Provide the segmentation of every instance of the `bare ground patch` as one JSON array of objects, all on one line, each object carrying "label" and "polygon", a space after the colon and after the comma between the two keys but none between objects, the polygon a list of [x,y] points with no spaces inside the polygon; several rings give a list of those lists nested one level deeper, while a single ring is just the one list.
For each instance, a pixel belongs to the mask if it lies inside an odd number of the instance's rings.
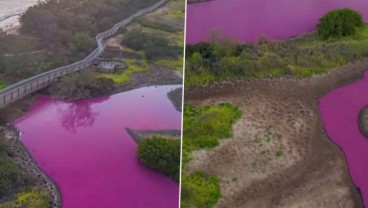
[{"label": "bare ground patch", "polygon": [[234,134],[231,139],[223,140],[219,146],[209,151],[202,150],[193,153],[193,160],[185,167],[188,173],[202,171],[210,175],[217,176],[220,180],[222,196],[216,207],[230,207],[263,208],[278,207],[289,208],[293,207],[304,208],[317,207],[332,208],[341,207],[345,208],[354,207],[362,207],[361,199],[349,176],[348,170],[343,154],[340,149],[327,138],[319,114],[317,105],[319,98],[333,89],[358,79],[363,71],[368,68],[368,60],[335,69],[326,74],[303,80],[280,79],[248,80],[240,80],[218,83],[208,86],[193,88],[185,91],[185,102],[196,106],[213,105],[225,102],[238,106],[243,112],[242,118],[233,126]]}]

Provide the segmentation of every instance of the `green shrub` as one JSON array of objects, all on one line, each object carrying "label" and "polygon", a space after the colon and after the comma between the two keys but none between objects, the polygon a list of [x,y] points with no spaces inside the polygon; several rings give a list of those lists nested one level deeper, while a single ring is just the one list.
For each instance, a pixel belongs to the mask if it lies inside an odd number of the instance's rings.
[{"label": "green shrub", "polygon": [[225,47],[210,43],[203,43],[195,45],[187,45],[186,50],[185,88],[197,85],[207,84],[217,80],[227,80],[239,77],[256,78],[263,78],[288,76],[292,76],[298,78],[306,78],[316,74],[324,73],[330,69],[358,61],[362,60],[368,56],[368,26],[363,25],[354,35],[337,38],[333,38],[326,40],[319,37],[318,33],[314,33],[306,34],[300,37],[282,41],[269,42],[261,41],[257,43],[249,44],[241,44],[235,47]]},{"label": "green shrub", "polygon": [[0,204],[0,208],[50,208],[49,199],[48,193],[46,192],[35,188],[24,192],[17,195],[17,198],[13,201],[8,202],[1,205]]},{"label": "green shrub", "polygon": [[0,90],[6,87],[6,84],[2,81],[0,81]]},{"label": "green shrub", "polygon": [[158,33],[152,33],[144,32],[139,29],[135,29],[126,33],[123,40],[122,39],[122,44],[126,45],[126,46],[135,50],[142,50],[148,60],[153,60],[163,58],[175,58],[182,55],[182,47],[174,46],[171,44],[169,40]]},{"label": "green shrub", "polygon": [[354,34],[358,28],[362,26],[363,24],[362,16],[357,12],[351,9],[350,9],[344,8],[346,9],[340,9],[332,11],[328,13],[324,16],[321,19],[317,29],[319,36],[325,39],[333,37],[337,37],[339,38],[344,36],[348,36]]},{"label": "green shrub", "polygon": [[115,89],[115,85],[113,80],[102,77],[96,77],[94,73],[88,69],[76,73],[68,75],[64,77],[58,82],[50,88],[50,94],[54,97],[61,99],[65,99],[72,100],[85,98],[103,95],[105,95],[109,93]]},{"label": "green shrub", "polygon": [[184,109],[184,129],[183,133],[184,141],[184,148],[188,149],[192,151],[193,150],[204,148],[211,148],[216,146],[219,144],[219,140],[223,138],[227,138],[232,136],[232,126],[235,121],[242,115],[241,111],[236,107],[225,103],[218,106],[209,106],[198,108],[186,105]]},{"label": "green shrub", "polygon": [[188,176],[182,176],[181,197],[181,207],[186,208],[209,208],[216,204],[221,195],[221,193],[218,178],[211,176],[207,176],[202,173],[198,172]]},{"label": "green shrub", "polygon": [[[217,106],[194,107],[187,105],[184,106],[184,118],[183,141],[183,157],[182,161],[183,167],[190,161],[190,155],[191,151],[206,148],[211,148],[218,145],[220,139],[230,137],[232,136],[232,126],[235,121],[241,117],[242,113],[238,108],[230,104],[225,103]],[[184,171],[182,175],[181,198],[181,206],[187,208],[210,208],[217,202],[221,195],[218,178],[211,176],[207,176],[202,173],[195,173],[187,176]]]},{"label": "green shrub", "polygon": [[138,154],[140,162],[151,168],[158,170],[164,173],[174,180],[179,181],[180,167],[180,156],[181,142],[179,139],[175,139],[158,137],[151,137],[153,138],[148,138],[140,142],[138,149]]},{"label": "green shrub", "polygon": [[20,168],[14,163],[11,160],[9,156],[9,152],[8,148],[6,144],[0,141],[0,200],[4,197],[12,196],[11,195],[15,192],[21,188],[26,186],[28,182],[27,178],[26,177],[22,172]]}]

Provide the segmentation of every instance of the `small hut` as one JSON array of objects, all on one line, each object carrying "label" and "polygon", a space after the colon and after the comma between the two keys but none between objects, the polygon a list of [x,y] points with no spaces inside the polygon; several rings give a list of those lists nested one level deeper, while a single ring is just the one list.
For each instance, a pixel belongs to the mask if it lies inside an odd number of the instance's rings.
[{"label": "small hut", "polygon": [[120,48],[119,47],[115,47],[109,46],[105,48],[105,49],[98,59],[98,62],[97,60],[93,63],[97,65],[98,69],[103,72],[107,72],[111,73],[115,71],[117,69],[122,69],[126,68],[127,65],[125,63],[122,58],[122,52]]}]

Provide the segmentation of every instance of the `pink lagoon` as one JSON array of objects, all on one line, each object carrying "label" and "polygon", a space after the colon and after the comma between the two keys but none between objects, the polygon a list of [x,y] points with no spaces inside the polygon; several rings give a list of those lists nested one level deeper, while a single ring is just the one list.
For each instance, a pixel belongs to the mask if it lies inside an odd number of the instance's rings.
[{"label": "pink lagoon", "polygon": [[64,208],[113,208],[124,207],[147,208],[173,208],[178,207],[179,187],[178,183],[171,180],[162,173],[152,170],[140,164],[137,155],[137,145],[124,129],[129,128],[142,130],[181,129],[181,113],[177,111],[167,97],[167,92],[179,86],[160,86],[158,87],[147,87],[106,97],[87,99],[75,102],[65,102],[54,100],[49,97],[43,96],[38,97],[38,101],[30,109],[27,114],[14,122],[16,126],[21,132],[21,140],[40,167],[59,187],[62,197],[62,204]]},{"label": "pink lagoon", "polygon": [[344,153],[347,161],[351,177],[354,183],[359,189],[363,198],[365,207],[368,207],[368,179],[367,181],[368,167],[367,163],[368,159],[368,139],[363,136],[359,130],[358,121],[360,111],[366,106],[368,105],[368,97],[366,93],[368,88],[368,72],[365,72],[363,79],[348,85],[334,90],[322,98],[320,99],[319,108],[326,132],[330,139],[340,147]]},{"label": "pink lagoon", "polygon": [[306,0],[302,1],[288,0],[256,0],[212,0],[204,3],[189,4],[187,10],[187,44],[193,44],[206,41],[209,35],[215,31],[218,31],[226,36],[230,36],[241,42],[252,42],[258,40],[260,36],[275,40],[286,39],[293,36],[297,36],[314,30],[320,18],[329,11],[334,9],[347,7],[357,10],[364,16],[364,20],[368,22],[368,0]]}]

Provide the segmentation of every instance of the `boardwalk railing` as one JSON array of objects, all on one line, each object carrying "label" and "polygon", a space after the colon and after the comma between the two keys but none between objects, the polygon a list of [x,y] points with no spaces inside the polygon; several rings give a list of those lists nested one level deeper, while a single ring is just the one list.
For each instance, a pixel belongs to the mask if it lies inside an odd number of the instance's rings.
[{"label": "boardwalk railing", "polygon": [[11,103],[27,95],[43,88],[57,81],[57,79],[61,77],[71,73],[76,72],[87,67],[91,65],[93,60],[98,57],[102,54],[105,48],[104,40],[116,34],[120,30],[136,18],[145,14],[151,12],[159,7],[164,4],[168,0],[160,0],[160,1],[149,7],[141,10],[132,15],[128,17],[122,21],[116,24],[110,29],[97,35],[96,40],[98,44],[98,47],[86,57],[84,59],[71,64],[54,69],[48,71],[26,79],[11,85],[1,90],[0,91],[0,109]]}]

